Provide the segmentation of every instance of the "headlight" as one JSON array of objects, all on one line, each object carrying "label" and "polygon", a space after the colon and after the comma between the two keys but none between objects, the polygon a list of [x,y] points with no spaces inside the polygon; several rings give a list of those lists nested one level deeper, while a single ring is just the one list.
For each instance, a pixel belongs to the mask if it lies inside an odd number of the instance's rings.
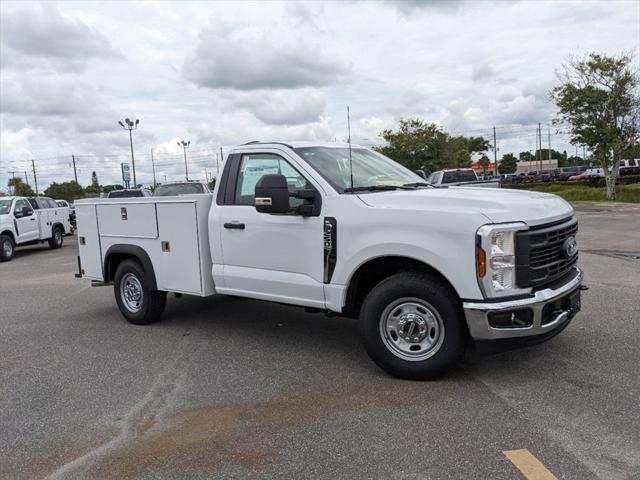
[{"label": "headlight", "polygon": [[522,294],[531,292],[531,288],[519,289],[516,284],[515,271],[516,267],[515,246],[515,232],[529,228],[523,223],[509,223],[507,224],[486,225],[478,228],[476,246],[477,276],[480,287],[485,297],[498,297]]}]

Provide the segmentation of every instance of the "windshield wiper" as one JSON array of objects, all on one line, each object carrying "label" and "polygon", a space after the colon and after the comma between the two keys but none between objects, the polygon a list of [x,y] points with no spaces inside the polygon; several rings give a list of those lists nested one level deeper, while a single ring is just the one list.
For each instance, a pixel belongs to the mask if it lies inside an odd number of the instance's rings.
[{"label": "windshield wiper", "polygon": [[430,184],[425,182],[411,182],[413,183],[409,183],[402,185],[405,187],[419,187],[423,186],[428,187],[432,187],[434,186]]},{"label": "windshield wiper", "polygon": [[345,188],[344,191],[346,193],[364,191],[389,191],[398,189],[405,190],[413,190],[414,187],[403,185],[372,185],[368,186],[364,186]]}]

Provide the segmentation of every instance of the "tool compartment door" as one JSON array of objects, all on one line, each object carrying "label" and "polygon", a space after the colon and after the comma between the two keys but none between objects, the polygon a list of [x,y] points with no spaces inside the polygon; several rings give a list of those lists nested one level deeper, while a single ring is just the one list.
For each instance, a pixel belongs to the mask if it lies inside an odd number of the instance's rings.
[{"label": "tool compartment door", "polygon": [[76,203],[76,215],[78,228],[77,233],[81,263],[81,267],[84,271],[84,277],[95,280],[104,281],[101,249],[96,214],[96,204],[86,204]]},{"label": "tool compartment door", "polygon": [[201,253],[199,238],[201,234],[198,222],[198,218],[195,201],[183,201],[172,203],[158,203],[157,208],[159,239],[157,248],[161,250],[152,256],[159,290],[199,295],[203,295]]},{"label": "tool compartment door", "polygon": [[156,213],[156,205],[152,203],[115,202],[111,203],[97,204],[98,225],[101,237],[119,237],[153,239],[158,238],[158,231]]}]

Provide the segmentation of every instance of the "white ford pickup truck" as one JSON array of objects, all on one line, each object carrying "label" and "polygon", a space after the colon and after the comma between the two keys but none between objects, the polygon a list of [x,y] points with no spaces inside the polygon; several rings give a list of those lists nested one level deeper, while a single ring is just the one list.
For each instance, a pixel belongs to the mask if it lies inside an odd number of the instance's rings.
[{"label": "white ford pickup truck", "polygon": [[60,248],[63,243],[63,236],[73,231],[70,221],[69,207],[61,207],[53,200],[47,197],[1,197],[0,202],[0,262],[8,261],[13,258],[15,247],[47,242],[52,249]]},{"label": "white ford pickup truck", "polygon": [[212,195],[76,201],[79,248],[79,274],[97,285],[113,284],[116,302],[125,319],[137,325],[157,321],[165,307],[167,292],[202,296],[225,294],[301,306],[310,311],[358,318],[365,347],[372,359],[386,371],[401,378],[424,379],[440,375],[457,360],[471,342],[502,342],[531,344],[547,340],[562,331],[579,309],[583,275],[577,266],[576,221],[571,206],[557,196],[527,191],[467,188],[441,189],[428,186],[422,178],[386,157],[365,148],[334,143],[250,143],[231,150]]}]

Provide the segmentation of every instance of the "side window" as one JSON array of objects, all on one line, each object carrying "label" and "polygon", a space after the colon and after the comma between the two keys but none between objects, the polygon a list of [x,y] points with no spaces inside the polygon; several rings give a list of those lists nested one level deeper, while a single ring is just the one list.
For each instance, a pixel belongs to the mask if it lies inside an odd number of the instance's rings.
[{"label": "side window", "polygon": [[33,212],[33,210],[29,204],[29,203],[24,200],[21,199],[16,201],[14,209],[14,213],[18,211],[21,216],[22,209],[26,207],[31,212]]},{"label": "side window", "polygon": [[45,209],[50,208],[48,202],[45,198],[39,197],[35,199],[38,205],[38,208],[43,209]]},{"label": "side window", "polygon": [[[283,174],[287,179],[288,189],[292,193],[302,189],[313,188],[307,181],[293,166],[280,156],[273,154],[250,154],[242,156],[235,192],[235,199],[234,204],[239,205],[254,205],[255,195],[255,186],[263,175],[270,174]],[[290,198],[291,206],[294,207],[302,203],[302,200]]]},{"label": "side window", "polygon": [[40,208],[37,203],[35,198],[28,198],[28,200],[32,208],[37,210],[38,209]]}]

